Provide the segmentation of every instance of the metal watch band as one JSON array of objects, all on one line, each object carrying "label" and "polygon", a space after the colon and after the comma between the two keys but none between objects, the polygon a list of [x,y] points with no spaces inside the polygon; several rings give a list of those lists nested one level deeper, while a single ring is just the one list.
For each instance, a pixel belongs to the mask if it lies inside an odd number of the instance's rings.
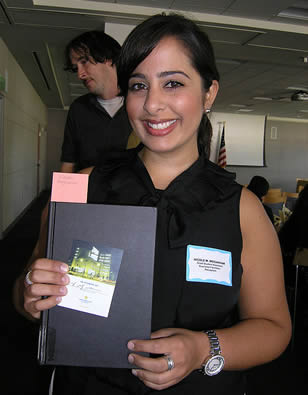
[{"label": "metal watch band", "polygon": [[199,371],[205,375],[209,376],[213,376],[218,374],[223,369],[225,361],[223,356],[221,354],[221,350],[218,338],[215,331],[213,330],[206,330],[208,331],[203,331],[208,337],[210,345],[210,354],[208,358],[204,361]]},{"label": "metal watch band", "polygon": [[210,344],[210,353],[212,356],[215,355],[220,354],[221,352],[220,344],[217,336],[215,330],[208,330],[203,332],[208,335],[208,336]]}]

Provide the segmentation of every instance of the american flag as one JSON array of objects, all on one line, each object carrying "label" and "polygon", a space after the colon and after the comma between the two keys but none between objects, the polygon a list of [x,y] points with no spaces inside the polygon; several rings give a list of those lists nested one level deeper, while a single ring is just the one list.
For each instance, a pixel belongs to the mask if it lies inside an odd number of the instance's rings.
[{"label": "american flag", "polygon": [[225,128],[223,125],[223,130],[222,130],[220,146],[218,157],[218,161],[217,162],[219,167],[225,168],[227,164],[226,154],[225,139]]}]

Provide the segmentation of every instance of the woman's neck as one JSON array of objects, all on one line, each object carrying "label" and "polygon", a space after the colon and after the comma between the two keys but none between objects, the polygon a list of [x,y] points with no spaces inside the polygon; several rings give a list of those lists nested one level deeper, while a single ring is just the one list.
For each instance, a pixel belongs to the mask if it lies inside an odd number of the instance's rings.
[{"label": "woman's neck", "polygon": [[198,158],[199,154],[197,149],[188,153],[186,150],[185,154],[177,153],[172,155],[169,153],[160,153],[152,152],[145,147],[140,151],[139,155],[145,166],[149,174],[156,189],[165,190],[172,181],[178,176],[190,167]]}]

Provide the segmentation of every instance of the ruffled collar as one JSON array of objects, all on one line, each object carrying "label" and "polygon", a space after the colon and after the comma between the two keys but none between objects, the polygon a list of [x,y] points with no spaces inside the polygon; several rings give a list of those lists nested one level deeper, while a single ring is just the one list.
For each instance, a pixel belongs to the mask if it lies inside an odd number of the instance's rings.
[{"label": "ruffled collar", "polygon": [[154,206],[166,210],[168,217],[168,235],[170,248],[180,247],[187,244],[192,227],[193,222],[199,217],[200,213],[215,207],[218,203],[227,199],[230,185],[234,183],[235,178],[235,174],[228,172],[211,162],[203,155],[185,171],[173,180],[165,190],[160,191],[155,188],[149,175],[143,163],[137,154],[134,166],[135,171],[145,187],[147,192],[140,199],[139,204],[146,206]]},{"label": "ruffled collar", "polygon": [[167,216],[166,221],[168,240],[170,249],[187,245],[195,228],[194,224],[200,222],[200,215],[228,198],[232,192],[231,184],[235,185],[235,174],[226,171],[208,160],[204,155],[200,155],[196,162],[172,181],[164,191],[156,190],[149,174],[138,154],[144,146],[140,145],[134,149],[116,153],[108,154],[101,165],[92,173],[96,174],[93,181],[91,173],[89,186],[90,192],[90,201],[94,203],[123,204],[146,206],[153,206],[158,208],[159,215],[163,214]]}]

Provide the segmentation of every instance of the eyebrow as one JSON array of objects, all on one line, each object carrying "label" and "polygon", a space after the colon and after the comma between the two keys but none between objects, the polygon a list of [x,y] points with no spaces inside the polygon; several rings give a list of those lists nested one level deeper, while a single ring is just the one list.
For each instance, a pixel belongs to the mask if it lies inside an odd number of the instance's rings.
[{"label": "eyebrow", "polygon": [[[184,76],[189,79],[191,78],[185,73],[185,72],[177,70],[170,70],[172,71],[167,71],[161,72],[157,74],[158,78],[162,78],[170,76],[175,74],[179,74]],[[128,78],[137,78],[146,79],[145,75],[141,73],[134,73]]]}]

